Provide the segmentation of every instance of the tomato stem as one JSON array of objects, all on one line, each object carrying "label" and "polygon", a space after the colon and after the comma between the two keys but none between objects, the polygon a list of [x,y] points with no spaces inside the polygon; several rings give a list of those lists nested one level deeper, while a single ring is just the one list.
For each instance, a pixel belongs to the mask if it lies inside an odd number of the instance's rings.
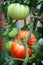
[{"label": "tomato stem", "polygon": [[24,19],[24,26],[26,26],[26,19]]},{"label": "tomato stem", "polygon": [[[17,58],[12,58],[8,59],[6,63],[2,64],[5,65],[12,60],[24,61],[25,61],[25,59]],[[31,59],[35,58],[35,55],[32,55],[29,59],[28,61],[30,62]]]},{"label": "tomato stem", "polygon": [[20,21],[18,19],[17,24],[18,31],[20,31]]},{"label": "tomato stem", "polygon": [[27,42],[30,37],[29,33],[28,36],[24,41],[24,42],[26,49],[26,57],[22,65],[27,65],[28,60],[29,58],[28,49]]}]

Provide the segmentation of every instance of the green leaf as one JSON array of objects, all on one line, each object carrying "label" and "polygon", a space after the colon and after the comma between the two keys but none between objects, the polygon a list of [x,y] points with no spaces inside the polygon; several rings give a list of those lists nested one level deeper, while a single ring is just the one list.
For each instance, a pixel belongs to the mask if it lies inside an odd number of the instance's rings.
[{"label": "green leaf", "polygon": [[41,46],[42,49],[43,45],[43,38],[39,39],[39,40],[37,44]]},{"label": "green leaf", "polygon": [[32,32],[36,37],[36,38],[38,41],[40,37],[40,33],[37,31],[32,31]]},{"label": "green leaf", "polygon": [[43,38],[39,39],[39,40],[36,45],[36,46],[33,47],[35,52],[34,52],[37,58],[41,58],[39,59],[43,58]]},{"label": "green leaf", "polygon": [[11,25],[7,25],[7,26],[1,29],[0,34],[1,35],[5,37],[7,37],[10,29],[9,30],[10,26]]},{"label": "green leaf", "polygon": [[0,51],[0,64],[4,61],[2,60],[4,57],[4,53],[3,52],[1,53]]},{"label": "green leaf", "polygon": [[4,52],[0,53],[0,65],[18,65],[18,61],[14,59],[13,60],[11,55],[9,55],[4,49]]},{"label": "green leaf", "polygon": [[26,3],[29,5],[30,4],[30,0],[26,0]]},{"label": "green leaf", "polygon": [[8,62],[7,65],[18,65],[16,61],[14,60],[12,60]]},{"label": "green leaf", "polygon": [[23,0],[17,0],[18,3],[23,3]]},{"label": "green leaf", "polygon": [[38,2],[36,3],[43,3],[43,0],[37,0]]},{"label": "green leaf", "polygon": [[23,27],[22,30],[29,30],[29,29],[27,25]]},{"label": "green leaf", "polygon": [[1,2],[0,5],[0,9],[2,5],[2,4]]}]

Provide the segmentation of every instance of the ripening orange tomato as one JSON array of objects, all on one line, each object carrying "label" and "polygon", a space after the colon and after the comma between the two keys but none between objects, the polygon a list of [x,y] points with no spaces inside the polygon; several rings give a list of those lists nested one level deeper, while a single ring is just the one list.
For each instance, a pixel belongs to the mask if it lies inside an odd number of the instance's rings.
[{"label": "ripening orange tomato", "polygon": [[20,39],[24,39],[22,40],[26,39],[29,33],[29,31],[28,31],[22,30],[24,31],[20,31],[18,34],[18,37],[16,38]]},{"label": "ripening orange tomato", "polygon": [[[16,38],[21,39],[23,40],[27,38],[28,34],[30,34],[30,31],[24,30],[26,31],[22,30],[24,31],[20,31],[18,34],[18,37]],[[28,41],[28,44],[31,46],[36,44],[37,40],[34,34],[32,33],[31,32],[31,36]]]}]

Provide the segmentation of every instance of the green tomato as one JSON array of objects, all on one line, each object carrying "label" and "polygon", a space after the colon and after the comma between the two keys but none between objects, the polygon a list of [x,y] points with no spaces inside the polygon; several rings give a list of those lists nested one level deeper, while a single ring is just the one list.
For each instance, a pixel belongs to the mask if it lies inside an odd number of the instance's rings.
[{"label": "green tomato", "polygon": [[[17,5],[16,3],[13,11],[14,11],[13,15],[14,14],[15,19],[19,19],[20,15],[20,4],[17,3]],[[19,16],[18,17],[18,15],[19,15]]]},{"label": "green tomato", "polygon": [[4,37],[5,36],[9,36],[8,35],[9,30],[7,29],[2,33]]},{"label": "green tomato", "polygon": [[2,35],[4,36],[8,36],[10,25],[7,25],[5,29],[3,30]]},{"label": "green tomato", "polygon": [[25,19],[29,14],[29,7],[26,5],[22,5],[18,3],[14,4],[16,3],[14,3],[8,6],[8,12],[9,16],[13,18],[14,19],[18,20]]},{"label": "green tomato", "polygon": [[18,33],[18,29],[17,28],[13,28],[11,32],[9,32],[9,37],[11,38],[15,37]]},{"label": "green tomato", "polygon": [[4,47],[7,52],[10,52],[11,46],[11,45],[13,42],[9,40],[5,40],[7,41],[4,41]]},{"label": "green tomato", "polygon": [[7,32],[5,32],[4,31],[3,36],[7,36]]}]

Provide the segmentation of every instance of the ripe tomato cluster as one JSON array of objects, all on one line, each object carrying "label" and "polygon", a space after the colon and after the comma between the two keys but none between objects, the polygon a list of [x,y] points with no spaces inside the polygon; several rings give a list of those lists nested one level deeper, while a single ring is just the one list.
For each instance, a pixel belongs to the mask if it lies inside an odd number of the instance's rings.
[{"label": "ripe tomato cluster", "polygon": [[[13,40],[13,42],[8,40],[6,42],[5,40],[5,45],[6,51],[10,52],[8,51],[10,51],[13,56],[17,58],[25,58],[26,56],[26,49],[24,43],[19,40],[25,40],[27,37],[29,33],[30,35],[30,31],[24,30],[23,30],[19,32],[16,39]],[[31,45],[36,45],[37,40],[34,34],[32,33],[31,32],[31,37],[28,39],[27,44],[28,45],[33,46]],[[32,49],[28,47],[28,52],[29,56],[32,56]]]}]

